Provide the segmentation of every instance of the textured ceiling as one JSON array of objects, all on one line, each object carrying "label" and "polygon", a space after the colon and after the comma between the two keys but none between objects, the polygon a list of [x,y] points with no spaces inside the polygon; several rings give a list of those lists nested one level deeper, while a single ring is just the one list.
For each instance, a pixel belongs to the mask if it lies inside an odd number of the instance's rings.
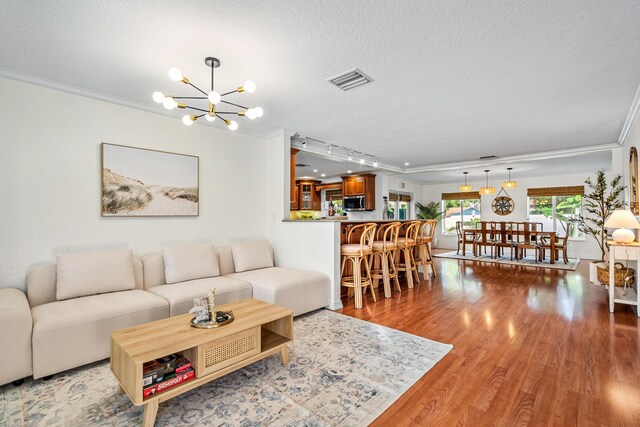
[{"label": "textured ceiling", "polygon": [[[219,89],[234,88],[250,77],[259,85],[254,94],[233,95],[235,100],[264,107],[265,115],[260,121],[239,120],[242,129],[264,135],[281,128],[376,155],[381,161],[400,166],[407,160],[413,166],[470,160],[487,155],[504,156],[616,142],[640,81],[640,3],[636,0],[603,1],[599,0],[479,1],[287,1],[95,1],[1,1],[0,69],[39,77],[154,107],[150,96],[156,89],[173,94],[189,93],[184,86],[167,79],[167,69],[177,65],[195,83],[205,85],[209,78],[202,58],[213,54],[223,61],[217,79]],[[344,93],[324,80],[356,66],[374,79],[372,83]]]}]

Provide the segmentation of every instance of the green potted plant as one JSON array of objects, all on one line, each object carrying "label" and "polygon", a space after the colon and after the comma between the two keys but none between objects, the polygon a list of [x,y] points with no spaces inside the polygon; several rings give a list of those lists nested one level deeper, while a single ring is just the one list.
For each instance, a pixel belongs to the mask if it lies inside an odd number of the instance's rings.
[{"label": "green potted plant", "polygon": [[[418,202],[415,204],[417,212],[416,217],[419,219],[423,219],[440,220],[445,212],[440,210],[441,206],[439,202],[433,201],[424,205]],[[438,238],[434,237],[433,246],[437,246],[437,239]]]},{"label": "green potted plant", "polygon": [[[590,177],[585,180],[588,190],[583,197],[583,214],[579,215],[577,219],[578,229],[584,233],[593,237],[597,242],[601,252],[600,261],[592,262],[590,266],[590,282],[597,282],[597,266],[602,267],[605,263],[605,257],[607,248],[606,243],[606,230],[604,226],[605,222],[611,213],[616,209],[621,209],[625,207],[625,202],[619,199],[626,186],[619,184],[622,178],[619,174],[611,180],[608,185],[604,170],[596,171],[595,182]],[[583,215],[585,211],[588,215]]]}]

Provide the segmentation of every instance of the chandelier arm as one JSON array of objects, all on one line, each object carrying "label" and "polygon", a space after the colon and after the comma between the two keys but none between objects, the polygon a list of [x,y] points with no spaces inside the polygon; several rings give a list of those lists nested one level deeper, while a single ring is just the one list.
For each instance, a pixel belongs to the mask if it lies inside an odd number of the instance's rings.
[{"label": "chandelier arm", "polygon": [[225,96],[230,94],[237,93],[238,91],[237,89],[235,90],[221,94],[221,96]]},{"label": "chandelier arm", "polygon": [[209,113],[209,110],[206,110],[190,106],[186,105],[188,106],[185,106],[186,109],[190,109],[203,112],[205,113]]},{"label": "chandelier arm", "polygon": [[238,115],[238,112],[217,112],[217,114],[227,114]]},{"label": "chandelier arm", "polygon": [[215,113],[216,117],[217,117],[221,120],[226,122],[226,119],[223,117],[218,115],[218,113]]},{"label": "chandelier arm", "polygon": [[221,101],[221,102],[227,104],[235,106],[239,108],[248,109],[248,107],[237,104],[230,102],[222,100]]},{"label": "chandelier arm", "polygon": [[204,91],[199,88],[190,82],[188,84],[206,96],[208,96],[208,94]]},{"label": "chandelier arm", "polygon": [[208,98],[203,96],[197,97],[180,97],[174,96],[173,99],[206,99]]}]

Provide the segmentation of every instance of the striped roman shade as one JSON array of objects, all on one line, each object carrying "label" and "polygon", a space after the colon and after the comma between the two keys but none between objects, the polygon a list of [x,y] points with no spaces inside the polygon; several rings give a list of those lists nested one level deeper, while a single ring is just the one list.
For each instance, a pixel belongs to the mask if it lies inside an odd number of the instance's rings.
[{"label": "striped roman shade", "polygon": [[534,188],[530,188],[527,190],[527,194],[529,197],[552,196],[565,196],[584,195],[584,186],[567,186],[565,187],[554,187]]},{"label": "striped roman shade", "polygon": [[389,195],[389,201],[396,201],[409,202],[412,200],[411,195],[407,194],[396,193],[390,192]]},{"label": "striped roman shade", "polygon": [[444,200],[463,200],[476,199],[480,199],[480,195],[478,191],[473,191],[469,192],[460,192],[446,193],[442,193],[442,195],[441,199]]}]

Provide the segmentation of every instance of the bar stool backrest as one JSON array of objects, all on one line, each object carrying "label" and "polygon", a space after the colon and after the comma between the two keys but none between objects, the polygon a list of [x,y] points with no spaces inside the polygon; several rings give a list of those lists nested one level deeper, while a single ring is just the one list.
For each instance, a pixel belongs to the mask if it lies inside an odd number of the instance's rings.
[{"label": "bar stool backrest", "polygon": [[427,235],[430,240],[428,241],[433,241],[435,234],[438,221],[438,220],[433,219],[426,222],[430,225],[428,225],[428,235]]},{"label": "bar stool backrest", "polygon": [[365,246],[372,248],[377,226],[377,224],[373,223],[367,223],[363,224],[360,224],[350,228],[347,238],[347,243],[353,244],[353,235],[356,230],[360,231],[361,228],[362,230],[359,241],[360,247],[360,256],[363,256],[363,253]]},{"label": "bar stool backrest", "polygon": [[390,242],[394,248],[397,244],[397,240],[401,224],[400,222],[393,222],[384,224],[378,227],[376,234],[376,241],[383,241],[383,250],[386,251],[391,250],[388,246]]},{"label": "bar stool backrest", "polygon": [[400,234],[404,236],[407,240],[412,240],[415,242],[417,239],[418,234],[421,222],[422,221],[408,221],[401,224],[400,230]]}]

